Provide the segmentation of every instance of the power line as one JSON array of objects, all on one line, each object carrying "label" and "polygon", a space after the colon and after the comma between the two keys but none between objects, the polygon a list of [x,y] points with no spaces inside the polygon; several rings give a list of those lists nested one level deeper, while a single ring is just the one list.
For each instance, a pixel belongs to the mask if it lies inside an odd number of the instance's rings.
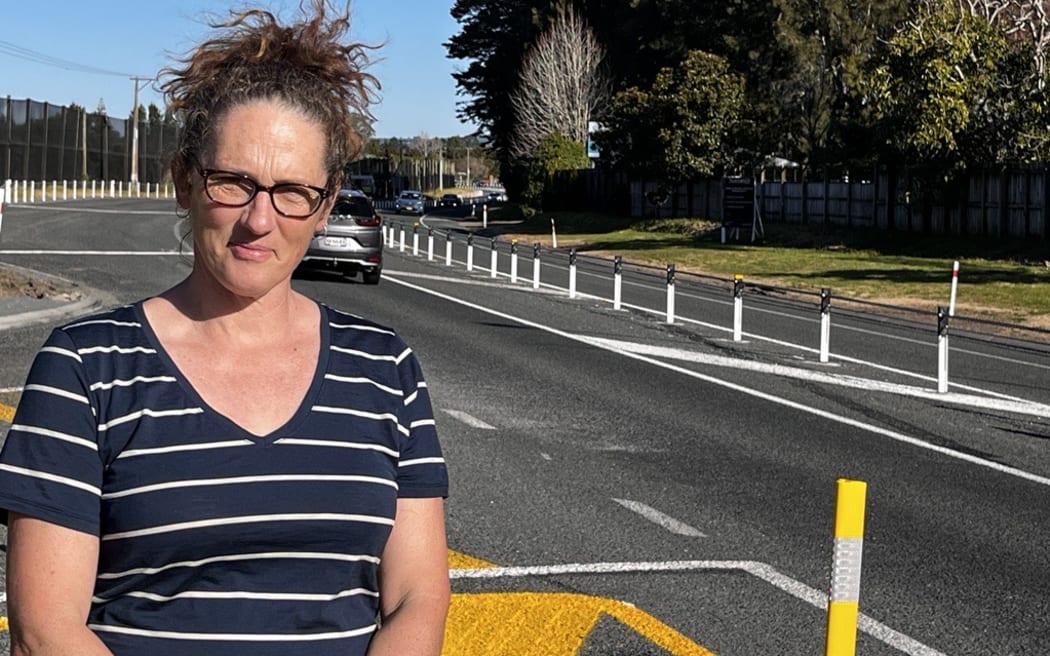
[{"label": "power line", "polygon": [[124,77],[135,77],[131,74],[104,69],[66,60],[20,46],[7,41],[0,40],[0,54],[6,54],[16,58],[49,66],[77,72]]}]

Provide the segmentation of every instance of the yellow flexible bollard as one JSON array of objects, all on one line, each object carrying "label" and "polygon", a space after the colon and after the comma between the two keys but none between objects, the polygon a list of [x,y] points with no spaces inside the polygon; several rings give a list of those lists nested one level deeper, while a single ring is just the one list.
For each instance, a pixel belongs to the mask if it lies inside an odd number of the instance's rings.
[{"label": "yellow flexible bollard", "polygon": [[835,517],[833,568],[828,608],[826,656],[854,656],[856,652],[856,640],[859,611],[859,598],[863,545],[866,492],[867,482],[844,479],[837,479],[836,516]]}]

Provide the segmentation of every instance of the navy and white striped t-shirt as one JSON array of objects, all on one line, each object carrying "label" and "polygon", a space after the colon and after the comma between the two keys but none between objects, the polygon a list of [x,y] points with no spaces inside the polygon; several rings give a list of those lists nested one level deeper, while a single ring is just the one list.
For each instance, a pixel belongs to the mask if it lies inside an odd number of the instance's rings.
[{"label": "navy and white striped t-shirt", "polygon": [[88,624],[115,654],[157,656],[194,654],[311,656],[364,654],[376,626],[378,603],[377,566],[394,521],[397,497],[446,497],[448,482],[425,382],[414,354],[392,330],[321,305],[321,350],[315,377],[301,407],[286,424],[266,437],[255,437],[206,405],[170,360],[147,322],[141,302],[56,328],[36,357],[0,458],[0,507],[100,537],[101,553]]}]

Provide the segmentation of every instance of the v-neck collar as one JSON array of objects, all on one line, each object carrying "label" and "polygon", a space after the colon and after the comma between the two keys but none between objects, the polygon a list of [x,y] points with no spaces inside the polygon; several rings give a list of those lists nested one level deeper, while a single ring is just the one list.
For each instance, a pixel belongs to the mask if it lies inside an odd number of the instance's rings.
[{"label": "v-neck collar", "polygon": [[316,366],[311,383],[295,413],[282,425],[265,435],[258,435],[249,431],[209,405],[197,391],[176,364],[162,344],[149,321],[144,309],[144,299],[132,305],[147,340],[156,351],[159,359],[176,379],[178,384],[191,402],[199,406],[209,418],[216,422],[220,427],[234,435],[247,438],[252,441],[261,444],[269,444],[292,432],[294,428],[308,416],[320,391],[328,366],[331,340],[330,321],[327,306],[316,301],[319,311],[320,346]]}]

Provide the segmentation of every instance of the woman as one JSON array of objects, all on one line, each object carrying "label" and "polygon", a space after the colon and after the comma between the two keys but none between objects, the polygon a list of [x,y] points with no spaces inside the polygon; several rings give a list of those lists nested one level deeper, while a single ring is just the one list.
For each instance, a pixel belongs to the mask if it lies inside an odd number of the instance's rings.
[{"label": "woman", "polygon": [[345,164],[360,147],[351,112],[365,112],[372,84],[362,46],[339,43],[349,25],[347,15],[327,18],[324,0],[314,0],[311,15],[291,26],[279,25],[269,12],[253,10],[232,17],[219,37],[201,44],[164,83],[170,104],[184,114],[185,129],[171,167],[179,205],[192,229],[195,262],[187,279],[158,296],[56,329],[36,358],[0,459],[0,506],[8,510],[8,592],[13,654],[39,654],[253,654],[439,654],[449,598],[442,502],[448,484],[425,384],[414,355],[391,330],[319,304],[291,290],[291,274],[332,207]]}]

